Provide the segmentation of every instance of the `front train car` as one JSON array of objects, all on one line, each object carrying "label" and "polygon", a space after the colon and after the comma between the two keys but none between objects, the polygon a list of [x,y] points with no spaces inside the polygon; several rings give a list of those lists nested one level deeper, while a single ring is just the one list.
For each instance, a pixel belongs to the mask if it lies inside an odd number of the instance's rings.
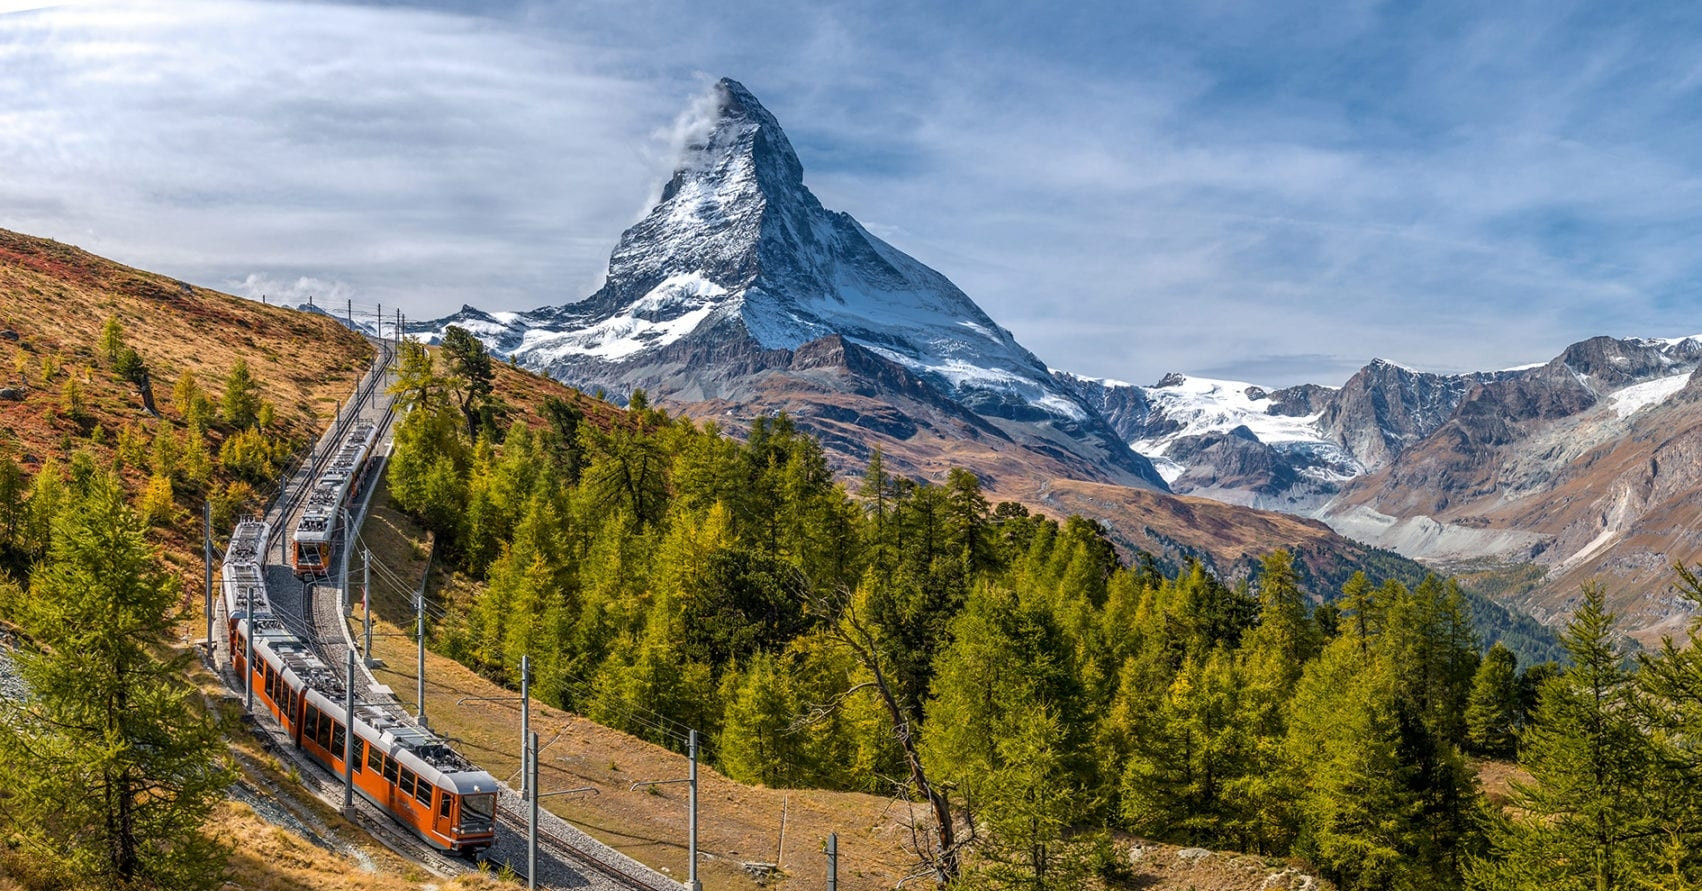
[{"label": "front train car", "polygon": [[232,665],[245,684],[252,684],[254,704],[272,717],[300,750],[335,776],[344,776],[346,752],[355,790],[436,848],[471,857],[494,844],[498,785],[493,776],[471,764],[443,740],[415,724],[394,700],[372,701],[354,697],[353,733],[351,738],[346,683],[284,619],[272,612],[262,574],[268,527],[261,521],[242,521],[233,533],[224,563],[222,596]]}]

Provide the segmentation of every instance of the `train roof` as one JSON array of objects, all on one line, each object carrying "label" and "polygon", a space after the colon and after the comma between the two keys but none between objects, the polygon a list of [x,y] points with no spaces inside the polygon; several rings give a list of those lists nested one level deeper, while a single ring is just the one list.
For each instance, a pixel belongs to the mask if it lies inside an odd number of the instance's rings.
[{"label": "train roof", "polygon": [[227,615],[246,614],[251,603],[256,614],[270,613],[270,606],[262,570],[269,525],[260,520],[245,520],[238,523],[227,546],[221,573],[223,593]]},{"label": "train roof", "polygon": [[[261,520],[239,521],[226,550],[222,571],[226,611],[246,634],[251,633],[256,657],[284,675],[293,687],[305,689],[310,700],[323,711],[341,717],[345,707],[345,680],[279,616],[272,614],[263,571],[269,525]],[[434,785],[463,793],[497,792],[496,780],[453,749],[446,740],[421,727],[394,700],[374,701],[356,698],[355,735],[372,743],[420,776],[428,777]],[[357,452],[370,446],[376,426],[362,421],[344,442],[358,444]]]},{"label": "train roof", "polygon": [[303,511],[294,532],[294,540],[311,543],[328,541],[337,524],[337,513],[347,492],[348,485],[376,438],[377,425],[369,420],[354,422],[307,494]]}]

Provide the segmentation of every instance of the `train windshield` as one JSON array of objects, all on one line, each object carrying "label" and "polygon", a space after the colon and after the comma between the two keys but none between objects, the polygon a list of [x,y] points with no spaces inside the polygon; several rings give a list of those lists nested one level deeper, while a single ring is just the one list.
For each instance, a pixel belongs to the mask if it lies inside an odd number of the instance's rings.
[{"label": "train windshield", "polygon": [[462,823],[466,825],[479,825],[488,824],[493,821],[496,796],[490,793],[482,794],[469,794],[462,796]]}]

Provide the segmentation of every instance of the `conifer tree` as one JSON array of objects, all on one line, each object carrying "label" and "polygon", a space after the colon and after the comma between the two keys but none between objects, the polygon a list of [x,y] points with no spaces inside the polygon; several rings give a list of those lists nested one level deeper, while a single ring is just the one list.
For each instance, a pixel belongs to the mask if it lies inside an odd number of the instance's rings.
[{"label": "conifer tree", "polygon": [[28,512],[26,498],[28,481],[23,469],[9,447],[0,446],[0,563],[19,548],[27,520]]},{"label": "conifer tree", "polygon": [[743,671],[728,671],[722,683],[722,698],[726,708],[723,727],[717,743],[721,766],[728,776],[739,781],[775,787],[791,786],[803,760],[802,740],[793,727],[797,714],[786,672],[773,656],[765,652],[759,652],[751,658]]},{"label": "conifer tree", "polygon": [[1498,641],[1486,654],[1475,676],[1466,715],[1467,739],[1474,751],[1490,757],[1509,757],[1515,753],[1518,727],[1518,682],[1516,670],[1516,656]]},{"label": "conifer tree", "polygon": [[258,385],[251,373],[245,358],[239,357],[234,364],[225,381],[225,388],[221,401],[221,417],[227,425],[240,430],[254,426],[257,422],[261,405],[261,398]]},{"label": "conifer tree", "polygon": [[103,325],[102,332],[99,342],[99,350],[106,358],[109,363],[115,363],[124,347],[123,332],[122,325],[115,316],[109,316]]},{"label": "conifer tree", "polygon": [[1520,741],[1521,763],[1534,776],[1531,784],[1515,784],[1511,806],[1516,816],[1496,822],[1492,828],[1490,854],[1474,862],[1470,880],[1475,888],[1520,891],[1557,888],[1608,891],[1633,888],[1636,874],[1657,861],[1656,832],[1649,813],[1645,784],[1652,762],[1649,741],[1635,724],[1632,681],[1613,635],[1613,616],[1606,611],[1604,589],[1594,584],[1584,587],[1583,600],[1560,638],[1574,665],[1542,686],[1537,707]]},{"label": "conifer tree", "polygon": [[97,474],[54,519],[51,547],[31,579],[31,595],[16,618],[41,649],[18,654],[19,668],[33,695],[26,701],[10,704],[0,732],[13,832],[37,846],[38,856],[61,860],[70,873],[111,886],[189,889],[216,887],[222,880],[223,851],[200,830],[231,776],[221,761],[223,742],[181,678],[188,655],[162,662],[153,655],[173,638],[169,611],[177,598],[176,586],[147,548],[139,518],[126,506],[120,483],[110,474]]},{"label": "conifer tree", "polygon": [[493,374],[491,358],[483,343],[471,335],[466,329],[451,325],[445,331],[441,346],[451,375],[458,404],[466,424],[466,432],[469,439],[475,438],[489,405],[493,387]]}]

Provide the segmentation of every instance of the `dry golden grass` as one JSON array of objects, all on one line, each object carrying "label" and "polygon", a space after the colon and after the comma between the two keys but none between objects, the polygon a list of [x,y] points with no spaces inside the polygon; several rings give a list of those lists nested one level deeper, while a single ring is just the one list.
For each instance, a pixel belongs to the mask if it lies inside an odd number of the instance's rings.
[{"label": "dry golden grass", "polygon": [[1526,770],[1515,762],[1495,760],[1484,760],[1477,763],[1477,776],[1485,797],[1494,805],[1505,807],[1512,800],[1514,784],[1531,785],[1535,782],[1534,777]]},{"label": "dry golden grass", "polygon": [[[127,343],[139,351],[150,368],[156,403],[167,421],[181,421],[181,414],[170,403],[171,388],[185,369],[194,372],[203,390],[217,396],[224,377],[238,358],[246,358],[267,399],[277,407],[277,434],[306,440],[345,398],[372,355],[365,340],[329,318],[261,304],[126,267],[66,245],[0,230],[0,329],[16,332],[17,340],[0,340],[0,381],[27,390],[24,401],[0,403],[10,440],[33,469],[43,457],[62,453],[65,436],[82,432],[65,418],[46,418],[68,374],[86,374],[91,423],[101,425],[110,438],[125,423],[136,421],[154,428],[133,385],[117,380],[96,354],[102,328],[109,316],[119,319]],[[42,380],[41,358],[57,358],[63,369],[50,380]]]},{"label": "dry golden grass", "polygon": [[[193,372],[201,389],[215,399],[222,390],[224,377],[239,358],[245,358],[276,414],[270,436],[305,447],[352,389],[372,355],[365,340],[327,317],[269,306],[123,266],[60,243],[0,230],[0,332],[12,332],[0,339],[0,385],[23,391],[22,401],[0,401],[0,449],[10,450],[33,473],[48,457],[64,462],[74,449],[90,448],[101,462],[110,461],[121,428],[135,424],[150,442],[159,430],[183,431],[183,412],[170,401],[173,387],[184,371]],[[200,501],[179,493],[179,519],[159,531],[158,545],[167,564],[182,575],[187,589],[196,587],[200,563]],[[126,343],[138,351],[149,366],[158,417],[148,415],[136,387],[117,378],[97,351],[103,325],[110,316],[119,319]],[[85,420],[73,420],[58,410],[62,388],[72,375],[82,381],[87,408]],[[188,596],[184,618],[188,630],[202,624],[199,596]],[[144,471],[129,467],[126,481],[136,490],[144,481]],[[59,369],[44,380],[43,360]],[[87,437],[99,427],[102,442],[90,443]]]}]

